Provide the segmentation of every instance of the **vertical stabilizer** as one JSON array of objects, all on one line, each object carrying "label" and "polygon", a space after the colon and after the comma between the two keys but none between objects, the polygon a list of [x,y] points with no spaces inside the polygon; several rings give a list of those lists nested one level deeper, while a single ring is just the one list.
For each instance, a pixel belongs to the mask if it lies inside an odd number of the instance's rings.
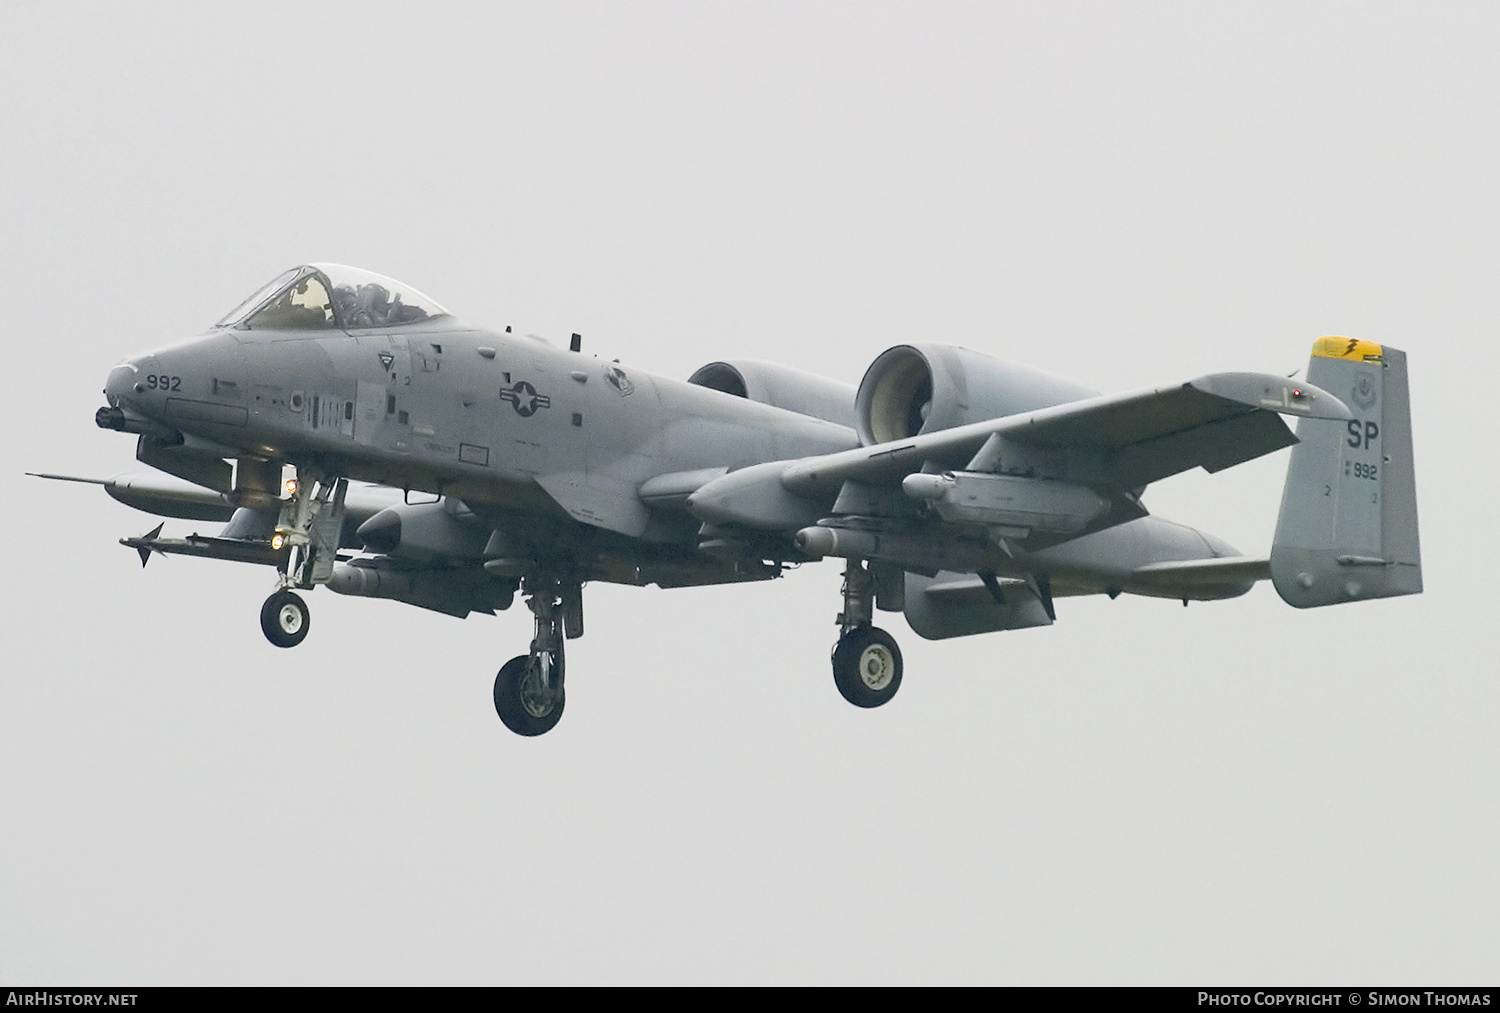
[{"label": "vertical stabilizer", "polygon": [[1416,593],[1422,591],[1406,354],[1400,350],[1357,339],[1330,337],[1315,342],[1306,381],[1344,400],[1356,417],[1343,423],[1311,419],[1300,419],[1287,475],[1271,557],[1271,576],[1278,593],[1289,604],[1303,608]]}]

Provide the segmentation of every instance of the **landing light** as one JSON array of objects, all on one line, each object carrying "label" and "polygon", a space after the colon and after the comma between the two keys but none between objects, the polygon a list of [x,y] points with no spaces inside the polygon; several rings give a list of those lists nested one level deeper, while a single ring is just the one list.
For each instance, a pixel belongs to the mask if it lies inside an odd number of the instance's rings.
[{"label": "landing light", "polygon": [[285,492],[288,497],[295,495],[298,487],[297,479],[291,478],[286,480],[284,484]]},{"label": "landing light", "polygon": [[272,549],[278,551],[285,545],[286,539],[282,533],[278,532],[273,535],[271,542]]}]

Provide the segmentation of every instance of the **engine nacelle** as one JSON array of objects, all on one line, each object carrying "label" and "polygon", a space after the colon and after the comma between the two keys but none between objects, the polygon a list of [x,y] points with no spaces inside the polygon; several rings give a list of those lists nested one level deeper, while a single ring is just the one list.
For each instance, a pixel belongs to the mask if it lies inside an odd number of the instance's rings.
[{"label": "engine nacelle", "polygon": [[757,360],[736,359],[709,363],[694,372],[687,382],[739,397],[853,428],[855,390],[850,385],[776,363]]},{"label": "engine nacelle", "polygon": [[955,346],[926,343],[894,346],[877,357],[866,372],[855,397],[856,429],[863,445],[870,446],[1095,396],[1099,392],[1062,377]]}]

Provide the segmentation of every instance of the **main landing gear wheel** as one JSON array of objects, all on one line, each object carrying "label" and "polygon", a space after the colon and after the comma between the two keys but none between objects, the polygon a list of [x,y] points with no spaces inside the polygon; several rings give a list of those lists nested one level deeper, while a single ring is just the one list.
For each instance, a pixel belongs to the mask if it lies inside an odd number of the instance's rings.
[{"label": "main landing gear wheel", "polygon": [[524,655],[512,659],[499,670],[494,685],[494,701],[496,712],[508,729],[522,736],[538,736],[550,730],[558,723],[564,710],[565,694],[560,682],[561,666],[551,674],[550,688],[541,680],[540,659],[534,662],[532,656]]},{"label": "main landing gear wheel", "polygon": [[287,590],[281,590],[268,597],[262,607],[260,615],[261,627],[266,637],[273,645],[283,648],[293,647],[304,641],[310,626],[310,615],[307,605],[299,595]]},{"label": "main landing gear wheel", "polygon": [[883,630],[866,624],[851,630],[841,637],[833,653],[832,664],[836,686],[847,701],[859,707],[874,708],[887,703],[899,689],[902,676],[902,657],[895,640]]}]

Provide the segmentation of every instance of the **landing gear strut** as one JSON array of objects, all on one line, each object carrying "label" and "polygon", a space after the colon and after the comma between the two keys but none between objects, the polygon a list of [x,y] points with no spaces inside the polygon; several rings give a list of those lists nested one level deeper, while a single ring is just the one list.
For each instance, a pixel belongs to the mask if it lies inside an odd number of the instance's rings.
[{"label": "landing gear strut", "polygon": [[261,610],[261,630],[273,645],[284,648],[294,647],[304,640],[310,627],[310,613],[306,603],[292,588],[309,589],[328,581],[333,571],[343,521],[347,481],[339,478],[316,477],[299,469],[291,497],[283,501],[272,544],[274,548],[288,547],[286,566],[278,573],[278,590],[266,599]]},{"label": "landing gear strut", "polygon": [[875,592],[874,579],[862,560],[850,560],[844,576],[844,611],[837,617],[842,633],[831,656],[835,685],[847,701],[862,708],[874,708],[887,703],[899,689],[902,676],[902,657],[894,638],[871,624]]},{"label": "landing gear strut", "polygon": [[524,736],[537,736],[551,730],[561,718],[565,703],[564,676],[565,670],[564,639],[582,635],[581,588],[577,584],[561,586],[555,581],[527,581],[528,606],[535,618],[535,633],[529,654],[513,658],[500,669],[494,684],[494,703],[498,716],[511,731]]}]

